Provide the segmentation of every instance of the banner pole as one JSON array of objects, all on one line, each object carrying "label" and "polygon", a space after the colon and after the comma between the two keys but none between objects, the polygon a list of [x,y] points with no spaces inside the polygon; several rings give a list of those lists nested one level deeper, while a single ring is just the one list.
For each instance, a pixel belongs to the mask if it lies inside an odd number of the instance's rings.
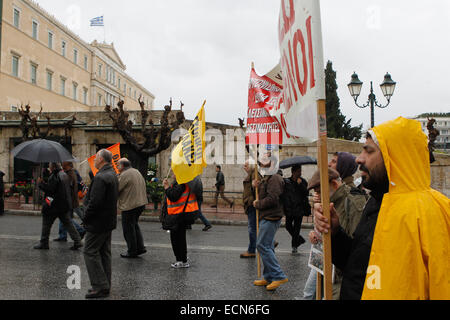
[{"label": "banner pole", "polygon": [[322,298],[322,277],[321,273],[317,272],[316,285],[316,300],[321,300]]},{"label": "banner pole", "polygon": [[[318,100],[317,103],[319,138],[317,142],[320,175],[321,197],[323,212],[324,217],[330,222],[329,180],[328,173],[327,129],[326,120],[326,100]],[[324,259],[323,264],[324,270],[324,296],[325,300],[332,300],[332,272],[331,249],[331,230],[326,234],[322,234],[323,242],[323,255]]]},{"label": "banner pole", "polygon": [[[254,170],[255,180],[259,180],[258,177],[258,163],[257,158],[258,154],[257,145],[255,148],[255,168]],[[260,255],[258,249],[257,252],[257,278],[260,279],[261,277],[261,268]],[[259,210],[255,208],[256,212],[256,224],[257,234],[257,238],[258,240],[259,230]],[[256,187],[255,190],[255,200],[259,201],[259,196],[258,187]]]}]

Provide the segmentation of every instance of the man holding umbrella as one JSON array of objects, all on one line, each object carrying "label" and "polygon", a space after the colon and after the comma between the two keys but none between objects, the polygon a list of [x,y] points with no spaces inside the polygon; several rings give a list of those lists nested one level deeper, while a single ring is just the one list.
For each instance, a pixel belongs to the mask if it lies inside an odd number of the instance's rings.
[{"label": "man holding umbrella", "polygon": [[50,163],[49,169],[51,173],[47,183],[43,182],[42,178],[37,179],[40,188],[45,194],[45,198],[42,210],[43,222],[41,240],[39,244],[34,247],[36,249],[49,249],[49,237],[52,225],[58,217],[74,241],[74,245],[69,249],[76,250],[82,246],[80,236],[71,221],[72,201],[70,181],[69,177],[62,169],[60,163],[66,161],[77,161],[60,143],[44,139],[34,139],[36,140],[26,141],[14,148],[11,152],[14,157],[36,163]]},{"label": "man holding umbrella", "polygon": [[45,198],[42,210],[43,223],[40,243],[35,246],[34,249],[43,250],[49,250],[49,237],[52,225],[58,217],[68,232],[75,244],[69,249],[76,250],[81,247],[82,247],[81,238],[71,221],[72,201],[70,184],[70,180],[67,174],[62,169],[58,163],[50,163],[49,169],[51,174],[47,183],[45,183],[40,177],[38,180],[39,188],[45,192]]},{"label": "man holding umbrella", "polygon": [[302,173],[302,165],[316,164],[317,160],[308,156],[297,156],[281,161],[280,164],[280,168],[283,169],[291,168],[292,177],[284,179],[285,187],[281,198],[286,218],[286,228],[292,238],[292,253],[297,253],[299,249],[296,249],[306,241],[300,234],[303,217],[311,215],[311,207],[308,198],[309,193],[307,189],[308,184],[307,180],[301,177]]},{"label": "man holding umbrella", "polygon": [[300,234],[303,217],[311,215],[311,207],[308,200],[309,193],[307,189],[308,184],[307,180],[301,177],[302,171],[302,166],[297,164],[291,167],[292,174],[290,178],[284,178],[285,186],[282,196],[282,201],[286,218],[286,229],[292,237],[291,246],[292,244],[292,253],[297,253],[299,246],[306,242],[305,240]]}]

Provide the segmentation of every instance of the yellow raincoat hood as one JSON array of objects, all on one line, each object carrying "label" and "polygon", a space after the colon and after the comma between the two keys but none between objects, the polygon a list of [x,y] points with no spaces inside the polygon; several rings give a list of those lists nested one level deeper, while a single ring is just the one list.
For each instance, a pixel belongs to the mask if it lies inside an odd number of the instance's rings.
[{"label": "yellow raincoat hood", "polygon": [[374,235],[362,299],[450,299],[450,199],[431,188],[429,154],[426,135],[422,132],[420,122],[400,117],[396,119],[377,126],[372,129],[382,153],[390,184],[388,193],[384,195],[380,210]]}]

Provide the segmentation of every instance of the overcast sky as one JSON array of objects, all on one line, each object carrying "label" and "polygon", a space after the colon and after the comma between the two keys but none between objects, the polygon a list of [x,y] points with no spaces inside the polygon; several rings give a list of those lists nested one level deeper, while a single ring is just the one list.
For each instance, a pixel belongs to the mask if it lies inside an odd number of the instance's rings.
[{"label": "overcast sky", "polygon": [[[262,75],[271,70],[279,61],[279,53],[277,32],[280,0],[132,0],[122,1],[100,0],[77,0],[71,1],[37,0],[39,4],[87,42],[104,40],[104,30],[100,27],[90,27],[89,20],[104,14],[106,37],[106,43],[114,42],[115,47],[127,67],[127,73],[135,79],[156,96],[155,106],[160,109],[172,96],[177,107],[180,100],[184,101],[186,117],[192,119],[204,100],[207,99],[206,112],[207,121],[237,125],[239,117],[245,117],[248,97],[248,85],[251,61],[255,62],[256,71]],[[342,113],[356,125],[363,123],[365,129],[370,123],[370,109],[357,109],[346,87],[354,70],[364,83],[359,103],[366,103],[369,92],[370,80],[374,82],[376,95],[380,104],[386,102],[379,87],[387,71],[398,84],[388,109],[375,109],[375,122],[379,123],[400,116],[414,116],[424,112],[450,112],[449,66],[450,58],[450,1],[446,0],[374,0],[370,1],[352,0],[321,0],[321,8],[325,63],[330,59],[336,72]]]}]

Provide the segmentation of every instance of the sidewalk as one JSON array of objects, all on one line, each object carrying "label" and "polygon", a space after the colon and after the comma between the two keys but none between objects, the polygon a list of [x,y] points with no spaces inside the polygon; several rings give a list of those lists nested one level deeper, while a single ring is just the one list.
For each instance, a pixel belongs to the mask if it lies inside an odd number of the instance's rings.
[{"label": "sidewalk", "polygon": [[[229,206],[219,206],[219,208],[213,208],[208,204],[204,204],[202,207],[202,214],[214,225],[247,225],[247,217],[242,206],[236,204],[234,208],[229,208]],[[37,205],[29,204],[25,204],[25,201],[23,197],[19,200],[18,196],[5,198],[5,213],[10,214],[28,216],[41,216],[40,209]],[[155,222],[159,222],[160,206],[158,210],[154,210],[154,204],[149,204],[140,219],[142,221]],[[304,217],[302,228],[312,228],[312,217]],[[196,223],[201,224],[202,222],[198,219]],[[284,220],[281,225],[284,226]]]}]

